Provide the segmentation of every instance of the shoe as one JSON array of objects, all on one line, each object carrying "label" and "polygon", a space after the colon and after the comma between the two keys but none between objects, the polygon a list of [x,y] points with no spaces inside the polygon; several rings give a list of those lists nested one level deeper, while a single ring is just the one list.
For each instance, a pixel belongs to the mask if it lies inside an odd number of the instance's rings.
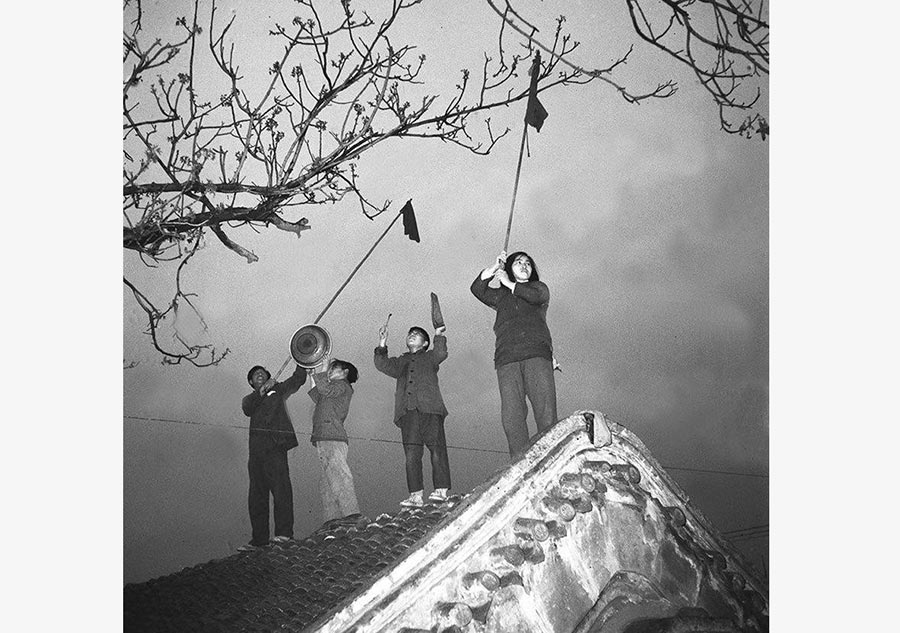
[{"label": "shoe", "polygon": [[421,507],[424,505],[423,500],[423,491],[420,490],[409,494],[411,495],[406,499],[400,502],[400,506],[405,507]]},{"label": "shoe", "polygon": [[448,497],[448,489],[444,488],[438,488],[433,491],[428,497],[429,501],[438,503],[446,501]]},{"label": "shoe", "polygon": [[272,542],[280,544],[288,542],[294,539],[290,538],[292,537],[277,535],[272,538]]},{"label": "shoe", "polygon": [[248,543],[237,547],[237,551],[242,552],[250,552],[255,551],[262,548],[259,546],[255,545]]}]

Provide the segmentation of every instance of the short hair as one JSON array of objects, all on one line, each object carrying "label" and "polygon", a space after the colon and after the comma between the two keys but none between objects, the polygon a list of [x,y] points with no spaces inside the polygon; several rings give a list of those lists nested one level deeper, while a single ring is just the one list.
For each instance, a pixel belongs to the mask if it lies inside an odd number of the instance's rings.
[{"label": "short hair", "polygon": [[506,262],[504,268],[510,280],[515,281],[515,277],[512,270],[512,264],[519,256],[523,255],[529,259],[532,269],[531,274],[528,281],[539,281],[539,276],[536,264],[533,258],[527,253],[523,251],[518,251],[513,253],[506,258]]},{"label": "short hair", "polygon": [[430,346],[430,336],[426,330],[418,326],[412,326],[409,330],[408,334],[410,333],[417,332],[421,334],[424,339],[425,345],[426,348]]},{"label": "short hair", "polygon": [[260,365],[257,365],[252,367],[249,371],[247,375],[247,380],[252,386],[252,376],[255,371],[260,370],[264,371],[267,376],[267,381],[271,376],[270,372]]},{"label": "short hair", "polygon": [[347,381],[351,384],[355,383],[358,379],[358,369],[350,362],[338,359],[333,359],[331,363],[331,367],[336,367],[347,370]]}]

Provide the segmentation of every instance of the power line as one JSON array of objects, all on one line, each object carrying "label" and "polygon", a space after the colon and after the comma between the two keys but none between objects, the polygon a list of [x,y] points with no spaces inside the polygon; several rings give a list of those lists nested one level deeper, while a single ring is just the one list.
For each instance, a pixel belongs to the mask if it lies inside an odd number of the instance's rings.
[{"label": "power line", "polygon": [[744,534],[735,535],[731,535],[730,538],[734,539],[738,539],[751,538],[755,537],[769,534],[769,529],[764,529],[766,530],[761,530],[753,532],[749,532]]},{"label": "power line", "polygon": [[[476,452],[482,452],[508,455],[508,451],[495,449],[484,449],[469,447],[455,446],[447,444],[448,449],[464,450]],[[402,441],[393,440],[378,438],[368,438],[348,436],[351,439],[356,439],[377,442],[398,444],[402,444]]]},{"label": "power line", "polygon": [[769,530],[765,530],[765,531],[743,535],[726,537],[733,542],[737,542],[756,539],[761,538],[768,538],[769,534]]},{"label": "power line", "polygon": [[770,524],[762,524],[762,525],[746,527],[746,528],[737,529],[723,532],[724,535],[736,534],[744,532],[763,530],[768,530]]},{"label": "power line", "polygon": [[769,524],[755,526],[723,532],[722,535],[729,539],[731,542],[736,543],[749,541],[763,538],[768,539],[769,535]]},{"label": "power line", "polygon": [[[239,429],[243,431],[249,431],[249,426],[226,424],[216,424],[194,421],[165,418],[128,415],[122,415],[125,419],[145,421],[161,422],[187,425],[202,426],[225,429]],[[732,471],[673,466],[663,464],[664,469],[671,470],[713,474],[759,478],[768,478],[768,475],[753,473],[747,473]],[[507,455],[508,451],[496,449],[489,449],[448,445],[449,449]],[[363,441],[398,444],[402,445],[402,441],[380,438],[372,438],[356,436],[348,436],[348,439]],[[291,433],[290,431],[264,430],[265,432],[286,433]]]},{"label": "power line", "polygon": [[729,539],[734,543],[742,542],[762,538],[768,538],[770,532],[766,531],[763,533],[756,534],[740,537],[733,537]]},{"label": "power line", "polygon": [[[149,421],[198,426],[215,427],[215,428],[249,430],[248,426],[228,424],[217,424],[177,419],[127,415],[122,415],[126,419],[144,421]],[[722,535],[727,537],[733,542],[741,542],[769,536],[769,524],[764,524],[723,532]],[[664,468],[671,470],[682,470],[695,472],[757,477],[768,477],[764,475],[707,469],[699,469],[683,467],[678,467],[663,465]],[[449,445],[446,448],[451,449],[507,455],[508,451]],[[368,438],[356,436],[348,436],[348,439],[403,445],[401,441],[379,438]],[[289,431],[266,430],[272,432],[282,432],[289,433]]]},{"label": "power line", "polygon": [[[239,429],[245,431],[249,430],[249,426],[222,424],[216,424],[167,418],[149,417],[140,416],[124,415],[123,418],[134,420],[165,422],[169,423],[211,427],[225,429]],[[468,451],[494,453],[507,455],[508,451],[493,449],[486,449],[470,447],[447,445],[447,449],[468,450]],[[399,444],[402,444],[402,441],[380,438],[372,438],[348,435],[348,439],[364,441]],[[259,429],[260,432],[283,433],[291,434],[291,431],[272,429]],[[311,437],[311,434],[306,434],[305,437]]]},{"label": "power line", "polygon": [[747,477],[762,478],[768,479],[768,474],[752,473],[729,471],[710,469],[703,469],[684,467],[668,466],[664,465],[665,469],[703,473],[709,473]]}]

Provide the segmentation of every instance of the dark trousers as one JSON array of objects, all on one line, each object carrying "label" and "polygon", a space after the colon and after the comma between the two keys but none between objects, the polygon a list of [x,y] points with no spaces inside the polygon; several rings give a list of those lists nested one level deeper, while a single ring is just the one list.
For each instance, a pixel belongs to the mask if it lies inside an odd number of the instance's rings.
[{"label": "dark trousers", "polygon": [[539,433],[556,423],[557,417],[555,384],[552,363],[549,359],[536,357],[503,365],[497,368],[497,372],[501,401],[501,420],[508,443],[510,456],[514,460],[522,456],[528,448],[530,442],[527,424],[526,396],[530,402]]},{"label": "dark trousers", "polygon": [[402,440],[406,461],[406,474],[408,490],[412,492],[423,490],[423,445],[427,446],[430,452],[433,482],[434,488],[442,488],[449,489],[451,485],[449,463],[442,415],[423,413],[415,409],[409,411],[399,420]]},{"label": "dark trousers", "polygon": [[262,545],[269,542],[269,494],[273,497],[274,509],[275,536],[293,537],[293,498],[286,450],[273,450],[259,455],[251,454],[248,464],[249,484],[248,507],[252,531],[251,545]]}]

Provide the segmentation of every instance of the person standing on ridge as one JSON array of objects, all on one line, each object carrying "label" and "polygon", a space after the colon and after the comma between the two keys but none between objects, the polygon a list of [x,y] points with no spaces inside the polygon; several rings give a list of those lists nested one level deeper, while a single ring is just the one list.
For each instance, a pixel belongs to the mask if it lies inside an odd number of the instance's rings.
[{"label": "person standing on ridge", "polygon": [[[504,250],[490,267],[485,268],[471,284],[471,292],[482,302],[496,311],[494,326],[496,341],[494,360],[497,373],[501,402],[501,421],[507,440],[511,459],[516,460],[524,454],[529,444],[526,398],[530,401],[539,434],[557,422],[557,416],[552,339],[546,321],[546,315],[549,302],[549,288],[540,280],[535,263],[527,253],[520,251],[508,256]],[[496,278],[500,285],[496,288],[490,287],[489,283]]]}]

